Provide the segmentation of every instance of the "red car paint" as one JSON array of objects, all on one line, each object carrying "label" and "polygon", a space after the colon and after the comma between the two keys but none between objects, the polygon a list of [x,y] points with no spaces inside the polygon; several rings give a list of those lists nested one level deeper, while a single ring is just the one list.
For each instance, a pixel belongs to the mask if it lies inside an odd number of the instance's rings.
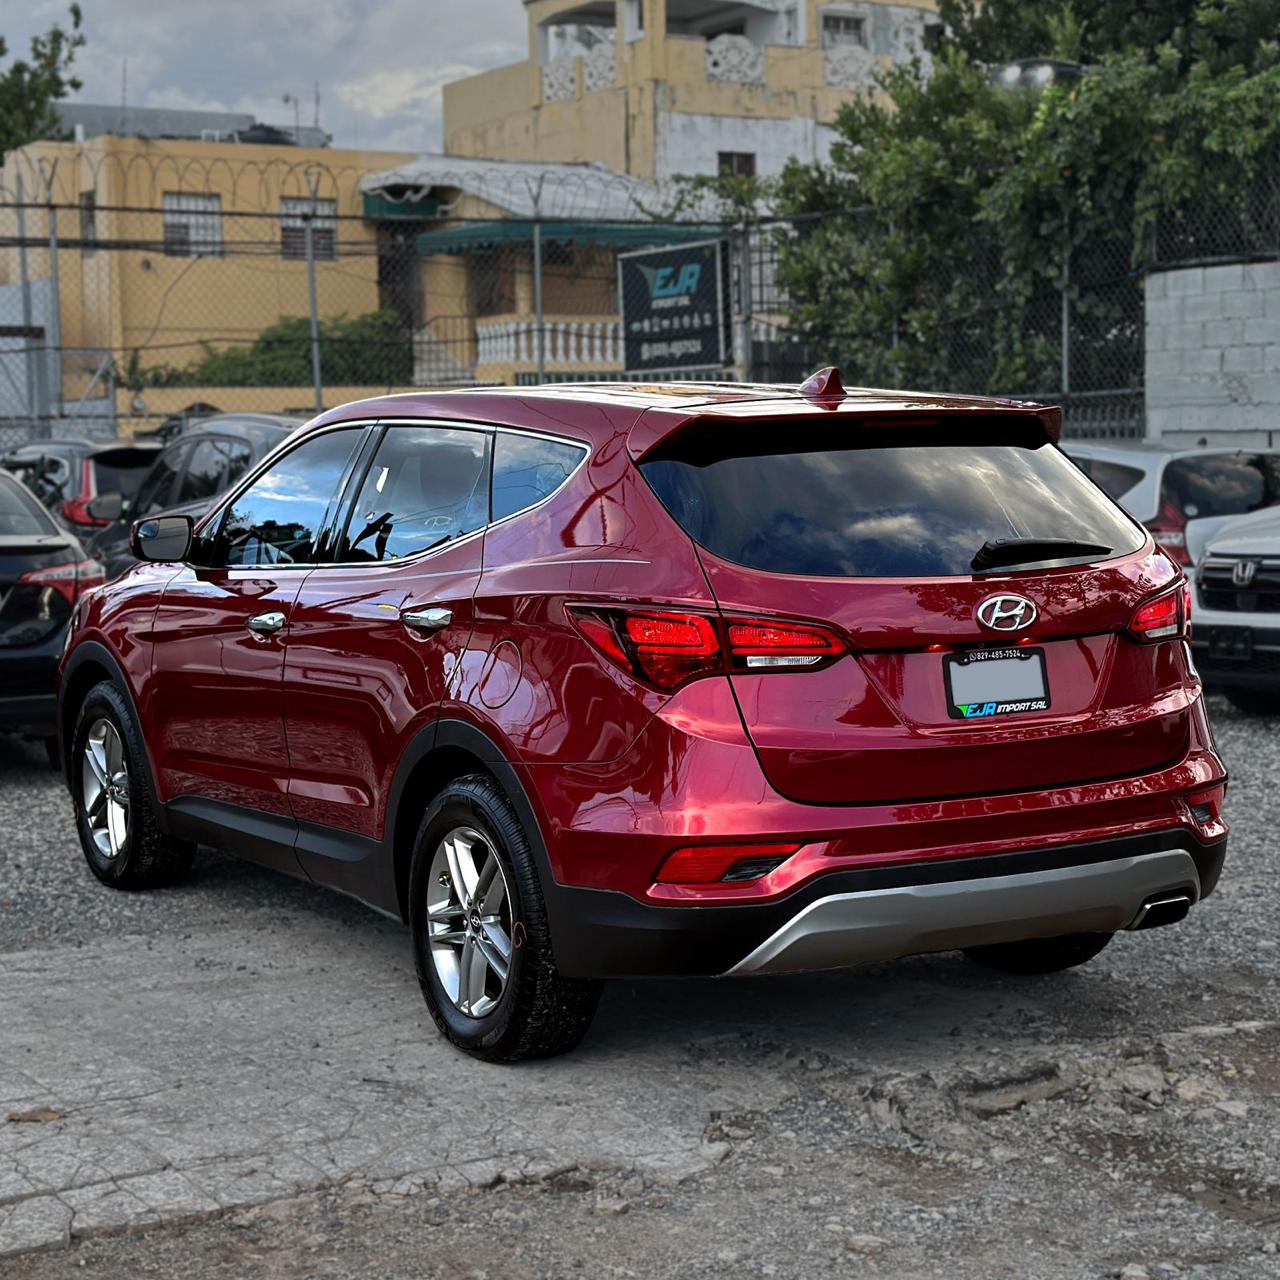
[{"label": "red car paint", "polygon": [[[160,805],[200,797],[379,845],[390,859],[404,838],[390,811],[397,778],[412,746],[445,720],[474,727],[516,771],[540,828],[554,880],[671,905],[773,901],[834,870],[1064,845],[1147,831],[1202,828],[1188,804],[1224,781],[1184,639],[1147,644],[1127,629],[1138,606],[1177,581],[1179,571],[1148,537],[1139,550],[1091,565],[934,579],[833,579],[770,575],[715,557],[681,531],[635,464],[684,432],[731,433],[742,423],[820,421],[835,434],[889,424],[948,423],[976,413],[1039,423],[1056,439],[1058,412],[1010,402],[878,392],[787,394],[773,388],[636,388],[624,386],[412,394],[364,401],[325,413],[280,448],[334,423],[430,422],[524,429],[586,444],[590,458],[550,499],[475,536],[401,563],[281,569],[140,565],[81,605],[70,637],[64,725],[95,666],[75,667],[76,651],[95,644],[117,663],[137,706]],[[842,637],[848,651],[817,669],[706,675],[668,693],[639,681],[601,654],[574,624],[569,606],[665,607],[703,616],[772,616],[819,625]],[[1054,701],[1050,710],[990,724],[949,719],[936,672],[944,654],[994,641],[973,620],[978,603],[997,590],[1017,591],[1040,611],[1027,637],[1043,649]],[[661,866],[678,848],[727,845],[801,846],[768,874],[747,883],[658,883]],[[398,910],[390,868],[355,872],[353,859],[307,852],[299,843],[297,871]],[[428,637],[405,629],[398,615],[407,606],[449,608],[452,623]],[[269,609],[287,614],[287,628],[271,638],[245,632],[245,618]]]}]

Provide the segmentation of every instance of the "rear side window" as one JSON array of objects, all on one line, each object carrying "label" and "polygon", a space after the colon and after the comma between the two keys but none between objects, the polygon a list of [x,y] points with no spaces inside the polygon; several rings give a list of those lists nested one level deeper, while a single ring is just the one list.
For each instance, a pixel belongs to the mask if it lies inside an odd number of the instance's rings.
[{"label": "rear side window", "polygon": [[1015,538],[1069,539],[1106,546],[1118,555],[1139,549],[1145,534],[1033,428],[965,422],[931,428],[801,424],[709,426],[685,445],[679,437],[668,454],[643,463],[641,470],[671,514],[698,543],[727,560],[772,573],[844,577],[920,577],[969,575],[973,558],[987,540]]},{"label": "rear side window", "polygon": [[251,450],[245,442],[229,439],[206,438],[196,444],[180,484],[175,505],[182,506],[211,500],[227,488],[248,469],[251,458]]},{"label": "rear side window", "polygon": [[14,484],[0,483],[0,535],[42,535],[55,533],[56,529],[37,502]]},{"label": "rear side window", "polygon": [[499,432],[496,438],[493,477],[493,520],[500,520],[533,506],[548,497],[561,487],[586,456],[585,447],[533,437]]},{"label": "rear side window", "polygon": [[429,426],[402,425],[389,427],[363,481],[336,558],[340,562],[396,560],[437,547],[482,527],[487,523],[488,491],[487,434],[475,431]]},{"label": "rear side window", "polygon": [[185,444],[174,448],[166,449],[155,462],[139,487],[132,515],[143,516],[172,505],[173,488],[177,473],[183,466],[191,450],[191,445]]},{"label": "rear side window", "polygon": [[1141,468],[1100,460],[1092,460],[1085,473],[1111,498],[1118,501],[1134,487],[1142,478],[1144,473]]},{"label": "rear side window", "polygon": [[1280,503],[1280,457],[1268,454],[1204,454],[1177,459],[1169,463],[1164,472],[1163,487],[1166,503],[1171,503],[1185,518],[1237,515]]}]

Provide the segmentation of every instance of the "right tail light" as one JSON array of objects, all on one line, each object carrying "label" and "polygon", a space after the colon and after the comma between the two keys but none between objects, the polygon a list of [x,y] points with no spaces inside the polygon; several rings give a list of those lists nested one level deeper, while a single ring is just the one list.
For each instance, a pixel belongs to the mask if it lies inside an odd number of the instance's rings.
[{"label": "right tail light", "polygon": [[1147,644],[1178,638],[1185,638],[1189,635],[1191,607],[1190,584],[1184,579],[1170,589],[1165,590],[1140,605],[1131,619],[1128,630],[1132,637]]},{"label": "right tail light", "polygon": [[1191,562],[1186,540],[1186,517],[1167,497],[1162,503],[1159,515],[1146,526],[1158,544],[1175,562],[1184,567],[1190,566]]}]

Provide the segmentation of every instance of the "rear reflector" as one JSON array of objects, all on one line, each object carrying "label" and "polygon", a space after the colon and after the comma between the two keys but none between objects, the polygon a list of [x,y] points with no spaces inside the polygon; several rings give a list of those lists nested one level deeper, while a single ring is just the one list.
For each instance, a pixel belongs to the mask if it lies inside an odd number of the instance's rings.
[{"label": "rear reflector", "polygon": [[1153,642],[1180,637],[1186,634],[1190,611],[1190,586],[1184,581],[1141,605],[1135,613],[1130,623],[1129,630],[1134,637],[1145,642]]},{"label": "rear reflector", "polygon": [[666,860],[656,878],[656,883],[683,884],[741,883],[762,878],[801,848],[798,844],[745,844],[737,845],[688,847],[676,850]]}]

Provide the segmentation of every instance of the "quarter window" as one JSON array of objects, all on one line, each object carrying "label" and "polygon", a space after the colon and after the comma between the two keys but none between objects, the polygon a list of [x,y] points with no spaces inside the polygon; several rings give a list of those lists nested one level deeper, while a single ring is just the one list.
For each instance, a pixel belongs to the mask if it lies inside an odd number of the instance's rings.
[{"label": "quarter window", "polygon": [[493,520],[500,520],[537,504],[560,488],[582,461],[586,451],[580,446],[528,436],[499,432],[496,439],[493,474]]},{"label": "quarter window", "polygon": [[254,481],[225,511],[208,560],[216,566],[314,564],[328,514],[346,474],[351,456],[364,431],[361,427],[323,433],[298,445]]},{"label": "quarter window", "polygon": [[364,479],[336,558],[341,562],[398,560],[439,546],[483,527],[488,521],[488,436],[481,432],[439,427],[406,425],[389,427]]}]

